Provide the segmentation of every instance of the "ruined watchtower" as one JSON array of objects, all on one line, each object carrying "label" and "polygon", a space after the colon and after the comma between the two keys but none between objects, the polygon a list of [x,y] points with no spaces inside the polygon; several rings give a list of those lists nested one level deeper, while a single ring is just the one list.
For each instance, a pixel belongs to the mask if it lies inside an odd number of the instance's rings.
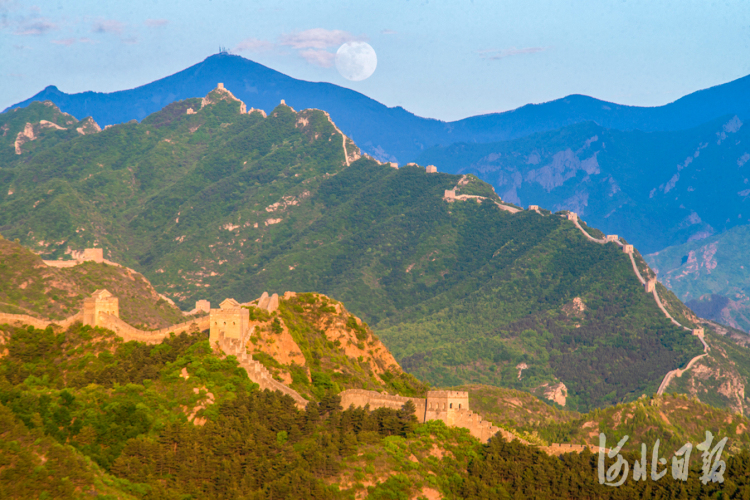
[{"label": "ruined watchtower", "polygon": [[82,261],[92,261],[96,263],[103,263],[103,249],[99,248],[87,248],[83,250]]},{"label": "ruined watchtower", "polygon": [[236,340],[242,343],[248,331],[249,325],[249,310],[242,308],[240,304],[234,299],[229,298],[220,303],[220,309],[210,309],[209,317],[210,321],[210,341],[212,345],[216,342],[226,339]]},{"label": "ruined watchtower", "polygon": [[428,391],[426,400],[425,417],[425,421],[434,420],[441,420],[451,426],[454,422],[454,416],[457,411],[462,409],[469,410],[469,396],[467,391]]},{"label": "ruined watchtower", "polygon": [[107,313],[119,317],[119,299],[106,290],[102,289],[94,292],[91,297],[84,299],[83,306],[83,325],[99,326],[100,322],[100,313]]}]

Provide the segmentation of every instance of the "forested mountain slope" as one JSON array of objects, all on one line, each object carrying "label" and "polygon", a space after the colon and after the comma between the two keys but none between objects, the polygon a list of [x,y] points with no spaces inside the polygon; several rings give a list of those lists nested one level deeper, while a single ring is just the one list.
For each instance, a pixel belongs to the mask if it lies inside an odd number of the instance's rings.
[{"label": "forested mountain slope", "polygon": [[[702,350],[696,339],[668,321],[634,275],[629,259],[616,244],[594,245],[571,222],[544,210],[510,213],[486,184],[442,173],[428,174],[419,165],[397,169],[360,156],[356,145],[343,136],[323,111],[295,111],[282,104],[266,118],[261,112],[242,113],[244,105],[224,89],[215,89],[205,98],[174,103],[140,123],[118,125],[92,135],[56,136],[58,129],[24,145],[21,155],[8,148],[0,175],[0,228],[5,235],[54,256],[96,244],[112,259],[142,272],[159,291],[188,307],[198,298],[251,300],[263,292],[316,291],[342,301],[355,314],[367,321],[407,370],[438,386],[481,382],[538,392],[561,383],[568,387],[568,406],[582,410],[629,400],[655,391],[668,371],[685,364]],[[446,201],[445,190],[456,190],[461,199]]]},{"label": "forested mountain slope", "polygon": [[[543,497],[580,498],[581,492],[593,498],[660,498],[689,489],[696,495],[713,495],[722,490],[744,495],[749,487],[747,450],[736,455],[736,442],[745,442],[742,418],[726,424],[720,411],[710,411],[680,398],[668,398],[644,411],[642,402],[603,411],[600,425],[614,438],[643,422],[643,414],[651,419],[680,412],[680,419],[637,437],[651,445],[664,429],[669,434],[660,455],[666,456],[684,436],[695,442],[703,428],[693,420],[684,423],[682,408],[698,410],[717,437],[730,437],[730,444],[722,458],[727,461],[726,484],[700,484],[700,460],[693,458],[687,485],[670,477],[648,483],[629,480],[621,488],[611,488],[597,483],[597,456],[588,452],[552,457],[537,448],[505,440],[499,435],[483,446],[464,429],[447,427],[439,420],[420,425],[405,409],[340,409],[336,395],[330,392],[301,412],[292,399],[279,393],[256,390],[234,359],[215,356],[203,335],[181,335],[154,345],[122,341],[106,331],[78,325],[63,332],[3,327],[0,337],[0,489],[3,498],[89,498],[95,495],[107,498],[184,499],[187,495],[209,499],[314,498],[334,499],[368,495],[373,498],[409,498],[428,495],[446,498],[502,498],[536,492]],[[550,425],[544,436],[577,438],[576,424]],[[638,455],[624,453],[631,464]]]}]

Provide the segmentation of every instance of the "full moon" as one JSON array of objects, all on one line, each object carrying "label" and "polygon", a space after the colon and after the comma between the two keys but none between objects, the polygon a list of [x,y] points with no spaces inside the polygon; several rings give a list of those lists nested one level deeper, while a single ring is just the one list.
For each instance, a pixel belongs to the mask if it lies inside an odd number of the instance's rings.
[{"label": "full moon", "polygon": [[368,43],[362,42],[348,42],[340,46],[336,53],[335,60],[336,68],[343,77],[351,81],[361,81],[366,79],[373,74],[377,66],[377,57],[375,51]]}]

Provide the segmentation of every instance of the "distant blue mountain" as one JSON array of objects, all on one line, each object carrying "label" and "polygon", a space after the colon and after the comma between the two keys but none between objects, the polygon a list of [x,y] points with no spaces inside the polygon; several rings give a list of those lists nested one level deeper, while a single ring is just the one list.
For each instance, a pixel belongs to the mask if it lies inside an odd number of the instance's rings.
[{"label": "distant blue mountain", "polygon": [[101,126],[142,119],[176,100],[204,96],[220,82],[250,107],[271,111],[283,98],[294,109],[315,108],[327,111],[338,126],[366,152],[382,160],[405,162],[414,160],[425,150],[433,146],[464,142],[494,142],[526,136],[533,133],[554,130],[577,123],[592,121],[605,128],[623,130],[664,131],[688,129],[724,115],[745,115],[750,109],[750,76],[691,94],[664,106],[648,108],[619,105],[580,95],[573,95],[543,104],[527,105],[512,111],[471,117],[453,122],[447,122],[419,117],[400,107],[390,108],[360,93],[328,83],[318,83],[298,80],[239,56],[218,54],[173,75],[133,89],[109,93],[86,92],[68,95],[51,85],[32,97],[9,108],[25,106],[35,100],[51,100],[62,110],[80,119],[91,115]]}]

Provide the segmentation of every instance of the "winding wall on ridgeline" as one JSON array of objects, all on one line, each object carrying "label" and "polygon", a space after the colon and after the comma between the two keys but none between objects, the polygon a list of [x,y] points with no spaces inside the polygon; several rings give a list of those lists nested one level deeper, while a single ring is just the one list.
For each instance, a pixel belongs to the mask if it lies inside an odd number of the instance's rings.
[{"label": "winding wall on ridgeline", "polygon": [[[690,360],[685,368],[672,370],[666,374],[657,391],[658,396],[663,394],[674,376],[679,377],[707,354],[710,349],[703,336],[703,328],[693,329],[678,322],[667,310],[658,294],[656,282],[650,283],[641,275],[635,260],[632,245],[624,245],[616,235],[610,235],[603,238],[592,237],[580,224],[576,213],[570,212],[564,215],[572,222],[589,241],[599,244],[614,243],[621,246],[630,259],[634,273],[641,284],[653,295],[655,302],[664,315],[676,326],[680,327],[697,335],[703,345],[704,352]],[[473,199],[480,203],[484,200],[492,201],[501,209],[513,213],[521,212],[520,209],[501,204],[496,201],[486,197],[471,195],[459,195],[455,193],[461,188],[459,187],[468,183],[467,177],[465,174],[458,182],[453,190],[446,190],[443,199],[448,202]],[[544,216],[537,205],[530,205],[529,210]]]}]

